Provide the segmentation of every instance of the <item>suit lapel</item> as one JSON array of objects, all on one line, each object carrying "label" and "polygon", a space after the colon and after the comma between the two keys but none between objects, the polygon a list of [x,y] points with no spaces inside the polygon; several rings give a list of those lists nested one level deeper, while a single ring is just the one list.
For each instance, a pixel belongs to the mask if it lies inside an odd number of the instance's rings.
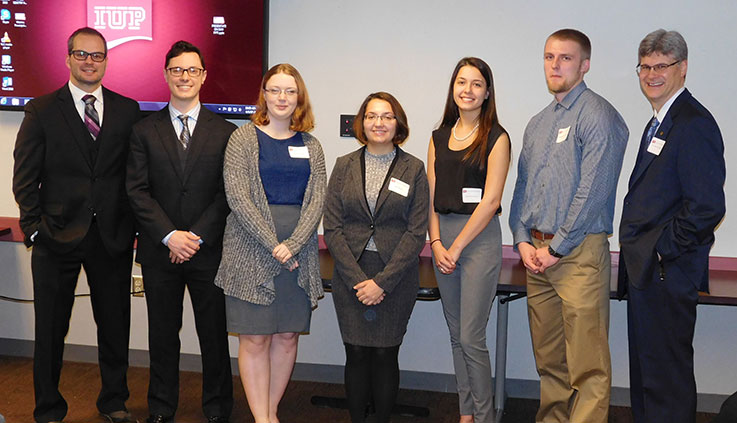
[{"label": "suit lapel", "polygon": [[203,106],[201,106],[199,114],[197,118],[197,123],[191,137],[188,149],[183,176],[183,182],[186,182],[191,172],[207,141],[207,129],[214,114]]},{"label": "suit lapel", "polygon": [[[674,119],[680,111],[683,105],[691,96],[689,90],[684,90],[674,102],[658,128],[654,136],[667,141],[662,149],[668,148],[668,135],[673,126]],[[629,188],[631,189],[642,176],[650,165],[659,156],[647,152],[639,151],[634,170],[629,182]],[[647,126],[643,135],[643,138],[647,132]]]},{"label": "suit lapel", "polygon": [[91,154],[90,150],[91,136],[87,130],[76,108],[70,90],[66,84],[59,92],[58,97],[60,108],[78,148],[91,171],[93,167]]},{"label": "suit lapel", "polygon": [[408,168],[408,159],[402,150],[397,147],[396,150],[396,162],[392,168],[390,173],[386,179],[385,177],[385,182],[380,191],[378,196],[374,214],[377,214],[389,195],[389,182],[392,177],[402,180],[402,179]]},{"label": "suit lapel", "polygon": [[183,174],[180,162],[177,143],[179,142],[177,138],[176,133],[170,119],[169,109],[166,105],[161,111],[157,112],[158,115],[154,125],[158,138],[169,158],[171,165],[174,169],[177,176],[180,180],[183,180]]},{"label": "suit lapel", "polygon": [[[649,153],[642,149],[642,144],[647,134],[649,128],[649,124],[646,126],[641,139],[641,142],[638,146],[638,153],[634,169],[629,182],[629,187],[630,189],[639,178],[652,161],[654,159],[655,155]],[[657,135],[659,132],[655,134]]]},{"label": "suit lapel", "polygon": [[352,156],[348,172],[350,172],[351,180],[355,181],[354,188],[358,190],[359,197],[364,200],[359,202],[366,215],[372,216],[366,200],[364,173],[363,175],[362,157],[366,148],[364,146],[363,149],[359,150],[357,154]]}]

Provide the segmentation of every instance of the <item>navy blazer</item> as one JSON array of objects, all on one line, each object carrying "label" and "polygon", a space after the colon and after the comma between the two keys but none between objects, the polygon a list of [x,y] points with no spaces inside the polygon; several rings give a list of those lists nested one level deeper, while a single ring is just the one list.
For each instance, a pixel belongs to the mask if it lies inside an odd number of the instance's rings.
[{"label": "navy blazer", "polygon": [[[725,214],[725,198],[723,188],[725,180],[725,169],[723,140],[718,125],[708,110],[693,97],[688,90],[684,90],[673,103],[660,126],[655,136],[666,141],[659,155],[640,151],[629,184],[629,190],[625,198],[619,233],[621,247],[619,268],[618,292],[621,299],[628,285],[643,287],[651,281],[656,271],[661,271],[671,265],[677,266],[682,274],[699,290],[708,292],[708,264],[709,252],[714,240],[713,232]],[[662,265],[658,262],[657,253],[662,257]]]},{"label": "navy blazer", "polygon": [[133,218],[125,192],[125,164],[128,153],[128,142],[132,126],[140,117],[138,104],[133,100],[115,93],[103,87],[104,114],[100,133],[94,142],[75,106],[69,87],[65,85],[58,90],[32,100],[25,106],[25,115],[17,136],[14,153],[13,191],[20,210],[20,225],[24,233],[26,246],[31,246],[30,236],[37,231],[36,242],[40,241],[56,252],[62,254],[72,250],[85,238],[94,216],[103,244],[110,254],[118,254],[131,250],[134,236]]},{"label": "navy blazer", "polygon": [[[386,267],[372,279],[388,293],[403,280],[417,284],[419,280],[418,265],[419,255],[425,243],[429,212],[429,189],[423,162],[397,147],[396,161],[379,193],[374,214],[370,212],[366,199],[362,163],[364,148],[338,158],[331,174],[326,200],[323,223],[325,241],[335,262],[334,282],[341,280],[352,288],[355,284],[368,279],[357,263],[372,235],[379,254]],[[389,178],[395,178],[409,185],[409,193],[405,196],[389,190]]]},{"label": "navy blazer", "polygon": [[202,106],[191,140],[184,168],[182,168],[178,150],[179,143],[167,106],[135,125],[131,135],[126,184],[132,208],[139,226],[136,261],[147,265],[166,266],[170,264],[169,249],[160,241],[173,230],[191,231],[203,239],[202,248],[191,258],[190,265],[202,268],[216,268],[220,262],[225,221],[229,211],[224,191],[223,172],[224,152],[229,138],[236,126]]}]

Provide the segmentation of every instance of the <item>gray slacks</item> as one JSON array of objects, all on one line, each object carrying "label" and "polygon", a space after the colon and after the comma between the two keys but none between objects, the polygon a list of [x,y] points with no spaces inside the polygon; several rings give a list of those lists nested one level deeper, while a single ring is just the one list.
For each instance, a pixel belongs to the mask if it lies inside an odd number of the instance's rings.
[{"label": "gray slacks", "polygon": [[[454,272],[448,275],[442,274],[436,268],[435,272],[440,292],[444,315],[449,328],[459,402],[460,414],[465,415],[474,415],[474,423],[489,423],[495,421],[491,367],[486,338],[486,330],[500,274],[502,255],[500,222],[496,215],[486,227],[462,252]],[[440,238],[444,248],[449,248],[468,220],[471,215],[450,214],[444,215],[439,215]]]}]

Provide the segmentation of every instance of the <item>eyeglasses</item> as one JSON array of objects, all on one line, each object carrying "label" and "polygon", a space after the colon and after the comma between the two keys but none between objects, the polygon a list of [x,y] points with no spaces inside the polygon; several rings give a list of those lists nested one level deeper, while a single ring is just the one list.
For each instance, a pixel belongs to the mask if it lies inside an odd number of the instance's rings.
[{"label": "eyeglasses", "polygon": [[389,114],[382,115],[378,115],[370,113],[364,116],[364,120],[365,120],[372,123],[380,120],[384,122],[392,122],[396,120],[396,119],[395,115]]},{"label": "eyeglasses", "polygon": [[171,67],[166,69],[171,75],[177,77],[182,76],[184,72],[187,72],[189,76],[193,77],[197,77],[201,75],[204,69],[196,67],[183,68],[181,67]]},{"label": "eyeglasses", "polygon": [[270,88],[265,88],[264,91],[268,94],[274,97],[278,97],[282,92],[288,97],[292,97],[298,95],[298,90],[294,88],[290,88],[282,89],[274,87]]},{"label": "eyeglasses", "polygon": [[647,65],[639,64],[636,67],[636,71],[639,76],[642,72],[646,72],[653,71],[659,74],[663,73],[666,69],[677,64],[681,62],[681,59],[670,64],[666,64],[662,63],[651,66]]},{"label": "eyeglasses", "polygon": [[80,61],[85,61],[89,55],[94,62],[101,62],[105,60],[107,54],[103,52],[89,52],[82,50],[72,50],[69,54],[77,60]]}]

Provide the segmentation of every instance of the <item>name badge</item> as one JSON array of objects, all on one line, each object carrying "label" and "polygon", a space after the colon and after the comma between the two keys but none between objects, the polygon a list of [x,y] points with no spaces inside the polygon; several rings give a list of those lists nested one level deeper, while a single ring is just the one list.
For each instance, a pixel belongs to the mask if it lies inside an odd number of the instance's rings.
[{"label": "name badge", "polygon": [[570,126],[568,126],[568,127],[560,129],[559,129],[556,141],[556,143],[561,143],[567,139],[570,130]]},{"label": "name badge", "polygon": [[289,154],[291,158],[300,159],[309,159],[309,152],[307,147],[305,146],[289,146],[288,149]]},{"label": "name badge", "polygon": [[464,187],[462,190],[462,203],[480,203],[482,196],[482,188],[477,188]]},{"label": "name badge", "polygon": [[649,145],[648,144],[647,152],[651,153],[655,155],[659,155],[663,148],[666,142],[665,140],[657,138],[658,137],[653,137]]},{"label": "name badge", "polygon": [[410,185],[396,178],[392,177],[388,186],[388,190],[396,193],[406,198],[409,192]]}]

